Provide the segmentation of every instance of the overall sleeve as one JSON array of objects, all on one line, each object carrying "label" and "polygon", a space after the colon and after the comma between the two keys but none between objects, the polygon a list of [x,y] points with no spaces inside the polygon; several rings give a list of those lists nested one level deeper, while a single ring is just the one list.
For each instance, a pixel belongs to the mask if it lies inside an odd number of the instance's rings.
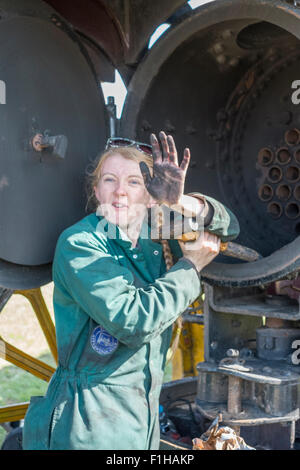
[{"label": "overall sleeve", "polygon": [[[196,192],[187,194],[190,196],[201,199],[204,204],[204,208],[202,213],[204,218],[203,222],[204,230],[214,234],[221,238],[222,242],[233,240],[239,235],[240,230],[238,221],[235,215],[228,208],[218,201],[211,197]],[[179,244],[177,240],[169,240],[169,244],[176,260],[182,257],[182,252]]]},{"label": "overall sleeve", "polygon": [[235,239],[239,234],[240,230],[238,221],[236,217],[231,210],[218,201],[211,197],[203,195],[200,193],[189,193],[189,195],[200,199],[205,202],[204,227],[205,231],[212,233],[220,237],[222,242],[226,242]]},{"label": "overall sleeve", "polygon": [[53,267],[53,275],[54,281],[59,283],[79,306],[82,310],[105,328],[109,333],[128,346],[134,348],[146,343],[169,327],[176,319],[199,295],[201,290],[199,274],[188,260],[182,258],[163,276],[144,288],[138,288],[134,286],[134,280],[130,269],[120,265],[104,244],[99,246],[80,233],[60,240],[57,246]]}]

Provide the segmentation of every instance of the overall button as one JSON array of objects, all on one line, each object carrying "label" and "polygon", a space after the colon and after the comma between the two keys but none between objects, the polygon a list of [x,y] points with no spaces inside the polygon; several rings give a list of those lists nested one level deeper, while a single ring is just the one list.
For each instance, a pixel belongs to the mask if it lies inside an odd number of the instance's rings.
[{"label": "overall button", "polygon": [[159,253],[159,251],[158,250],[154,250],[153,254],[156,255],[160,254]]},{"label": "overall button", "polygon": [[138,257],[137,253],[136,255],[135,253],[133,256],[134,259],[137,259]]}]

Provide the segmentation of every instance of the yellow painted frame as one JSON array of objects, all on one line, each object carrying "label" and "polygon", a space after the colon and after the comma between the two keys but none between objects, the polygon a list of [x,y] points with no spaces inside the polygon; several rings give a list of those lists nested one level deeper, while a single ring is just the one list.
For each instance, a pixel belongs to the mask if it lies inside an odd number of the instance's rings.
[{"label": "yellow painted frame", "polygon": [[[49,382],[55,370],[56,369],[22,351],[7,342],[0,336],[0,357],[5,360],[47,382]],[[22,295],[28,299],[32,306],[53,356],[57,365],[58,360],[55,327],[44,299],[40,288],[28,290],[17,290],[12,293]],[[17,421],[24,418],[28,407],[29,403],[23,403],[7,405],[0,407],[0,423]]]}]

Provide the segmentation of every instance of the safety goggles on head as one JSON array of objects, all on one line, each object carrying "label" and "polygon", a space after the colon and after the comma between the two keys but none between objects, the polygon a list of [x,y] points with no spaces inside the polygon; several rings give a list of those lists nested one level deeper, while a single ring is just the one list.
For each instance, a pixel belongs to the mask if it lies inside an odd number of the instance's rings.
[{"label": "safety goggles on head", "polygon": [[105,150],[107,150],[111,148],[126,147],[134,147],[140,151],[150,156],[152,156],[152,148],[150,144],[143,143],[139,142],[126,138],[119,137],[115,137],[113,138],[109,138],[106,144]]}]

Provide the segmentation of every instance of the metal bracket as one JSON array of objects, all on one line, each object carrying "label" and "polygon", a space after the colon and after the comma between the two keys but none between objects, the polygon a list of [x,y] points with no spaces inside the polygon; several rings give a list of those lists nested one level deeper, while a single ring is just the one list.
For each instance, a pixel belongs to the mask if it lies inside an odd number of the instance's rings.
[{"label": "metal bracket", "polygon": [[53,149],[52,154],[57,157],[64,159],[67,149],[68,144],[68,140],[66,136],[62,135],[52,136],[49,135],[49,131],[44,131],[44,134],[38,133],[32,138],[31,142],[33,149],[37,152],[41,152],[45,149]]}]

